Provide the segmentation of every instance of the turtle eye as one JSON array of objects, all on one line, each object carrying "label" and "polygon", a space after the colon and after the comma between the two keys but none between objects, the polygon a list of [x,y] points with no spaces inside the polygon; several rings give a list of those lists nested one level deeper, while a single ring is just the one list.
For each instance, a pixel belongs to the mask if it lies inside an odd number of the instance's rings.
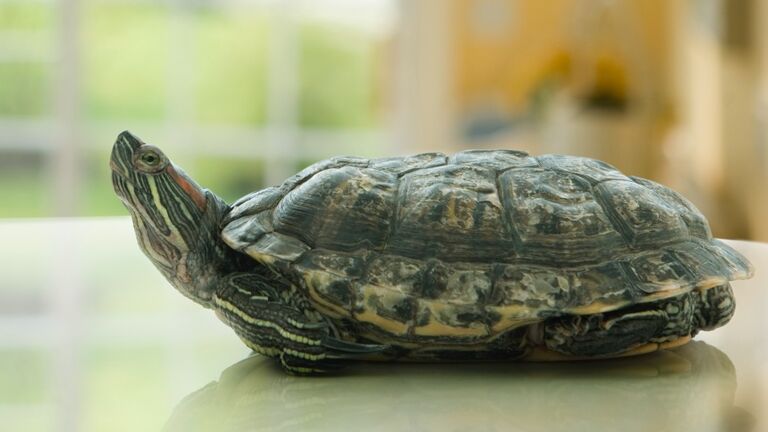
[{"label": "turtle eye", "polygon": [[157,155],[152,152],[148,152],[144,154],[143,154],[141,158],[143,162],[149,166],[154,166],[158,164],[160,160],[160,159]]},{"label": "turtle eye", "polygon": [[147,173],[157,173],[164,169],[167,166],[168,162],[164,155],[157,149],[151,146],[143,146],[134,159],[136,168]]}]

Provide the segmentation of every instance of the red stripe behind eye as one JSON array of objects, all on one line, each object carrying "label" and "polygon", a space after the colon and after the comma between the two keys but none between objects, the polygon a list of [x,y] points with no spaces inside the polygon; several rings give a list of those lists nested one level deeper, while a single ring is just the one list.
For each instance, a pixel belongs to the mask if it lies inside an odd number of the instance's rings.
[{"label": "red stripe behind eye", "polygon": [[206,198],[202,191],[195,186],[187,181],[184,177],[178,174],[171,164],[169,164],[166,171],[173,179],[185,192],[193,201],[198,208],[202,211],[204,211],[206,206]]}]

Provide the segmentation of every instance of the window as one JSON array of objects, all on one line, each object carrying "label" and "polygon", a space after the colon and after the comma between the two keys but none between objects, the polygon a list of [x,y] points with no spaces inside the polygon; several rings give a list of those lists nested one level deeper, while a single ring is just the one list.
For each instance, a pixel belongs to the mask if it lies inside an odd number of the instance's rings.
[{"label": "window", "polygon": [[[160,146],[202,184],[230,200],[265,185],[277,183],[309,163],[336,154],[380,155],[390,128],[386,121],[387,51],[391,44],[395,5],[393,0],[251,1],[153,2],[138,0],[84,0],[69,2],[8,0],[0,3],[0,196],[0,217],[125,214],[112,193],[106,162],[115,135],[125,128]],[[72,19],[61,19],[62,9],[70,8]]]}]

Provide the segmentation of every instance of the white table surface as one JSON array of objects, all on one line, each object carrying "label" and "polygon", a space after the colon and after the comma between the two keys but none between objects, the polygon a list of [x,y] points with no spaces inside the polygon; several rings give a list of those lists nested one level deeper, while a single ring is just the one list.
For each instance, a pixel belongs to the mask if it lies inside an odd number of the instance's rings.
[{"label": "white table surface", "polygon": [[727,327],[699,335],[696,342],[675,350],[630,359],[562,364],[384,364],[355,366],[339,377],[301,378],[286,376],[267,359],[250,355],[234,334],[211,314],[175,292],[138,250],[128,218],[0,221],[0,403],[0,430],[7,431],[242,431],[391,431],[732,431],[768,431],[768,379],[766,319],[768,312],[768,244],[730,242],[751,260],[758,271],[752,280],[733,282],[737,303],[737,313]]}]

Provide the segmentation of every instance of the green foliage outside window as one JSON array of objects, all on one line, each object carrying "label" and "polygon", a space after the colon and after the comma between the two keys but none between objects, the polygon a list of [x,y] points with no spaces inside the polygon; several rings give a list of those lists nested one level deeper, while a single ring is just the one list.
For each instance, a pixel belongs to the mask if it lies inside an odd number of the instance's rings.
[{"label": "green foliage outside window", "polygon": [[[83,165],[78,201],[81,215],[124,214],[112,193],[106,161],[111,141],[105,139],[104,129],[147,128],[162,130],[170,125],[186,124],[197,127],[229,127],[256,130],[267,126],[267,115],[271,22],[268,10],[256,8],[231,8],[193,7],[176,10],[165,4],[86,1],[81,8],[79,41]],[[350,27],[320,23],[298,17],[297,126],[304,129],[335,130],[365,129],[377,126],[378,84],[377,45],[367,33]],[[24,43],[49,54],[49,61],[0,62],[0,120],[37,121],[55,125],[56,46],[55,5],[43,3],[27,4],[11,2],[0,5],[0,31],[23,31],[31,36]],[[53,182],[48,176],[47,154],[31,148],[28,152],[44,162],[12,167],[1,165],[10,155],[0,144],[0,197],[6,205],[0,207],[0,217],[45,216],[52,210],[51,190]],[[202,182],[229,200],[263,185],[264,162],[254,147],[253,159],[215,158],[185,155],[187,167]],[[181,28],[183,52],[173,52],[175,31]]]}]

